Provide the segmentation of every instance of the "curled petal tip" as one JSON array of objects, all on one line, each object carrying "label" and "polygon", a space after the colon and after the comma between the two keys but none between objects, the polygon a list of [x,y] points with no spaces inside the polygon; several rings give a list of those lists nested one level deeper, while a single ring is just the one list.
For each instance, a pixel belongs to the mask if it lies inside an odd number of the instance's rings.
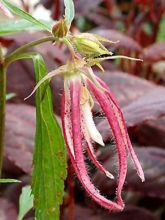
[{"label": "curled petal tip", "polygon": [[102,136],[100,139],[100,135],[98,138],[96,135],[95,141],[103,147],[105,147],[105,145],[102,139]]},{"label": "curled petal tip", "polygon": [[[136,169],[137,169],[137,173],[143,183],[145,180],[145,178],[144,173],[140,164],[139,162],[139,164]],[[137,162],[138,164],[138,161]]]},{"label": "curled petal tip", "polygon": [[[37,90],[38,86],[36,84],[36,86],[33,90],[28,96],[24,98],[24,101],[31,97],[35,92]],[[36,89],[36,87],[37,87],[37,88]]]},{"label": "curled petal tip", "polygon": [[30,94],[30,95],[24,98],[24,102],[25,101],[29,98],[31,98],[29,97],[33,94]]},{"label": "curled petal tip", "polygon": [[114,174],[109,173],[111,172],[106,171],[106,176],[111,179],[115,179],[113,175]]},{"label": "curled petal tip", "polygon": [[145,180],[144,173],[140,173],[142,174],[138,174],[141,179],[142,182],[146,181]]},{"label": "curled petal tip", "polygon": [[41,85],[42,84],[46,81],[49,80],[54,77],[58,75],[63,74],[63,73],[65,69],[65,68],[63,65],[62,67],[57,69],[50,72],[39,81],[36,85],[33,90],[30,94],[31,95],[29,95],[23,99],[26,100],[32,96]]},{"label": "curled petal tip", "polygon": [[122,55],[115,55],[113,56],[106,57],[102,58],[99,58],[100,61],[108,60],[119,59],[126,59],[134,61],[138,61],[143,62],[143,60],[139,58],[136,58]]}]

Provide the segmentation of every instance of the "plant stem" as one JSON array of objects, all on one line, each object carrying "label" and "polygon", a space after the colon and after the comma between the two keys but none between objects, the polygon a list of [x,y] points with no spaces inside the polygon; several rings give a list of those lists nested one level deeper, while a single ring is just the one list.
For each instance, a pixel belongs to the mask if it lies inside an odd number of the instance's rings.
[{"label": "plant stem", "polygon": [[5,116],[6,100],[6,70],[3,63],[1,61],[0,63],[0,176],[1,176],[3,160],[3,153],[4,143],[5,127]]},{"label": "plant stem", "polygon": [[72,59],[74,60],[74,57],[77,57],[75,52],[74,49],[71,44],[67,38],[63,38],[62,42],[65,43],[65,44],[68,48],[71,54]]},{"label": "plant stem", "polygon": [[8,64],[9,64],[14,60],[16,59],[14,58],[22,52],[37,45],[50,41],[55,41],[54,37],[52,36],[48,36],[50,37],[46,37],[32,42],[28,43],[17,49],[6,57],[5,62],[6,67]]}]

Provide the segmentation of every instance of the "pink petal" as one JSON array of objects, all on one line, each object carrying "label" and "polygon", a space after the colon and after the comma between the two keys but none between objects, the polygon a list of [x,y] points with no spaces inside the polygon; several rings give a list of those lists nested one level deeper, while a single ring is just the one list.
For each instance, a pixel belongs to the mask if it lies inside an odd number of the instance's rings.
[{"label": "pink petal", "polygon": [[126,150],[125,146],[124,139],[119,123],[118,119],[115,114],[114,105],[109,100],[109,99],[106,94],[96,87],[91,81],[87,79],[87,83],[90,89],[99,103],[108,120],[109,124],[112,129],[113,133],[115,137],[117,150],[118,151],[119,165],[119,177],[118,181],[117,194],[118,204],[122,205],[123,203],[121,196],[121,192],[125,181],[127,169],[127,161]]},{"label": "pink petal", "polygon": [[96,167],[108,177],[111,179],[114,179],[114,176],[108,171],[103,167],[97,159],[95,154],[94,149],[92,145],[92,142],[89,135],[84,126],[83,117],[83,115],[81,115],[82,120],[80,121],[82,121],[81,124],[82,131],[84,138],[86,141],[86,148],[89,156],[93,162]]},{"label": "pink petal", "polygon": [[72,132],[72,126],[70,114],[71,114],[71,109],[70,92],[66,85],[62,95],[61,106],[61,113],[62,123],[63,133],[66,144],[68,148],[69,154],[71,158],[72,161],[75,161],[74,148],[73,149]]},{"label": "pink petal", "polygon": [[106,93],[111,101],[113,102],[114,106],[116,106],[116,114],[117,114],[120,121],[120,126],[123,131],[124,135],[124,138],[126,138],[126,146],[131,156],[131,158],[134,164],[138,174],[142,181],[143,182],[145,180],[144,173],[142,169],[141,165],[137,157],[133,148],[128,134],[126,125],[123,114],[117,102],[114,97],[109,88],[101,79],[97,77],[97,79],[103,88],[104,87],[106,89]]},{"label": "pink petal", "polygon": [[[123,209],[123,206],[121,206],[116,203],[109,200],[102,196],[99,192],[91,182],[89,177],[87,171],[84,160],[83,152],[82,147],[82,138],[80,124],[81,120],[80,115],[80,81],[74,79],[71,83],[70,87],[71,97],[71,104],[72,108],[71,117],[70,115],[72,122],[72,134],[75,157],[75,159],[69,150],[69,153],[71,157],[71,160],[78,177],[83,186],[90,196],[99,204],[104,207],[115,211],[119,211]],[[68,132],[66,136],[66,131],[68,128],[66,127],[65,120],[66,114],[65,116],[66,101],[64,97],[62,106],[63,104],[64,109],[62,113],[62,121],[65,140],[67,145],[69,149],[70,149],[68,145],[69,143],[68,138],[70,133]]]},{"label": "pink petal", "polygon": [[96,127],[95,123],[93,119],[93,116],[91,111],[91,107],[89,101],[85,101],[85,103],[81,104],[81,110],[82,114],[81,117],[83,119],[83,123],[85,127],[85,129],[88,133],[91,139],[95,142],[102,146],[106,146],[105,145],[103,141],[102,137],[100,133]]}]

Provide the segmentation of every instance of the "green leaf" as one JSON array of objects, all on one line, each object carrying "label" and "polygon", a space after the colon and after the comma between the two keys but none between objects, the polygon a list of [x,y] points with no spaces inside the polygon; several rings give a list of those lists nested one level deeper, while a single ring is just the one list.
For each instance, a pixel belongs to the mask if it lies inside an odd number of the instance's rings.
[{"label": "green leaf", "polygon": [[[11,34],[24,31],[36,31],[45,30],[45,27],[42,27],[28,21],[24,19],[19,19],[21,20],[14,20],[6,21],[2,23],[1,21],[0,26],[0,36],[5,36],[3,35]],[[53,25],[55,23],[52,21],[41,21],[50,27],[50,30]]]},{"label": "green leaf", "polygon": [[64,0],[65,10],[65,17],[69,26],[70,26],[72,21],[74,18],[75,14],[75,10],[73,0]]},{"label": "green leaf", "polygon": [[23,218],[30,210],[31,209],[33,208],[33,200],[34,196],[31,193],[31,186],[26,186],[22,188],[22,192],[19,199],[19,210],[18,219],[16,220],[22,220]]},{"label": "green leaf", "polygon": [[164,14],[161,19],[160,23],[159,24],[159,29],[157,34],[157,38],[156,41],[159,42],[164,42],[165,36],[165,14]]},{"label": "green leaf", "polygon": [[[33,163],[34,167],[33,171],[32,184],[32,190],[35,199],[34,202],[36,210],[36,219],[58,220],[60,215],[60,205],[62,204],[64,192],[64,181],[66,177],[66,151],[62,134],[59,126],[55,118],[53,111],[51,92],[50,87],[47,82],[40,86],[36,93],[36,126],[35,147]],[[33,59],[35,69],[36,79],[37,82],[45,76],[47,72],[44,62],[41,56],[37,55]],[[45,92],[45,85],[48,88]]]},{"label": "green leaf", "polygon": [[[34,197],[34,203],[35,213],[36,219],[45,220],[59,220],[60,212],[60,205],[62,204],[64,192],[64,181],[66,178],[66,169],[67,165],[66,156],[66,150],[61,130],[54,115],[52,102],[51,91],[48,82],[44,82],[38,89],[36,93],[36,125],[35,146],[33,160],[32,190]],[[46,67],[43,58],[39,55],[35,53],[26,53],[20,54],[14,60],[29,58],[33,59],[34,66],[35,68],[36,82],[43,78],[47,73]]]},{"label": "green leaf", "polygon": [[1,0],[1,1],[10,11],[11,12],[16,15],[17,15],[26,20],[36,25],[41,28],[43,28],[43,29],[48,31],[51,32],[51,30],[49,26],[50,25],[47,25],[44,23],[34,18],[33,16],[26,12],[22,10],[13,4],[11,3],[7,0]]},{"label": "green leaf", "polygon": [[14,179],[0,179],[0,183],[20,183],[21,181]]}]

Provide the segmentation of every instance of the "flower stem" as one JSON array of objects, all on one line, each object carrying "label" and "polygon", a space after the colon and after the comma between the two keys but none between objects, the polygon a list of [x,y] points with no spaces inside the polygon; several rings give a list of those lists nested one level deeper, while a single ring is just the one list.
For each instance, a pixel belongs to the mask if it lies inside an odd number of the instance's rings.
[{"label": "flower stem", "polygon": [[3,154],[4,142],[5,126],[5,115],[6,99],[6,70],[2,61],[1,59],[0,61],[0,176],[1,176],[3,160]]},{"label": "flower stem", "polygon": [[77,57],[73,47],[72,46],[72,45],[67,38],[63,38],[63,43],[65,43],[65,44],[68,48],[71,54],[72,59],[74,60],[74,57]]},{"label": "flower stem", "polygon": [[40,44],[50,41],[55,41],[54,37],[52,36],[48,36],[50,37],[46,37],[32,42],[28,43],[17,49],[6,57],[5,62],[5,64],[6,66],[12,62],[17,56],[18,55],[22,52],[24,52],[24,51]]}]

